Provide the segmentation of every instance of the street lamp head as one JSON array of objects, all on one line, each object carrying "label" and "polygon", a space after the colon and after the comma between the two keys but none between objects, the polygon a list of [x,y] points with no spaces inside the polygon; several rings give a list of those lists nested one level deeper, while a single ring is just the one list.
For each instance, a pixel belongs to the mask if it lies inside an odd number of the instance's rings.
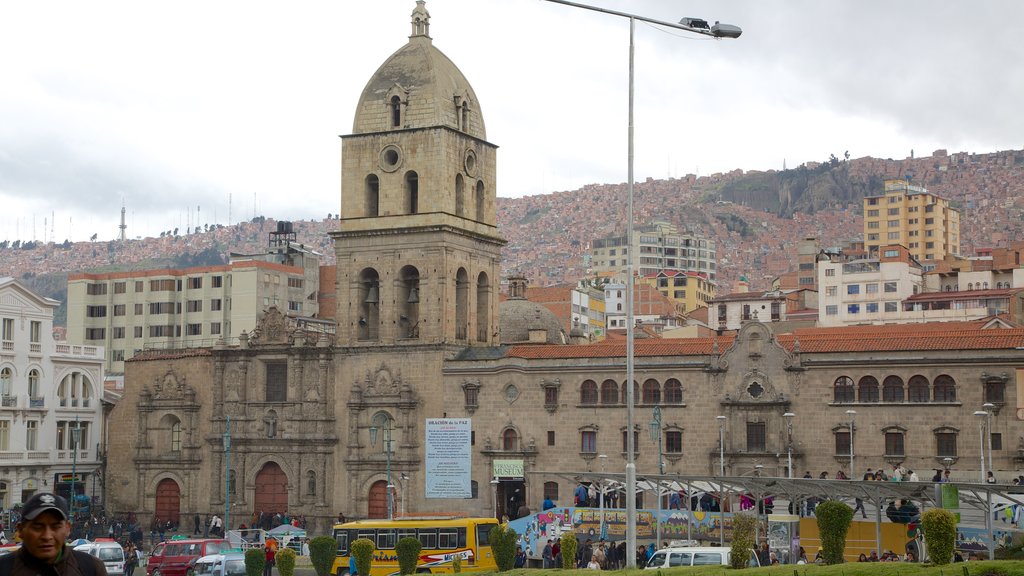
[{"label": "street lamp head", "polygon": [[717,38],[727,38],[734,39],[739,37],[742,33],[742,29],[738,26],[716,22],[710,29],[713,36]]},{"label": "street lamp head", "polygon": [[378,426],[371,426],[369,429],[371,446],[375,446],[377,438],[378,432]]},{"label": "street lamp head", "polygon": [[846,414],[852,417],[856,415],[858,413],[854,410],[851,409],[846,411]]},{"label": "street lamp head", "polygon": [[715,417],[717,418],[715,419],[719,420],[720,423],[725,423],[723,422],[727,419],[725,415],[720,415]]},{"label": "street lamp head", "polygon": [[983,417],[988,416],[988,412],[978,410],[980,411],[977,411],[973,412],[973,415]]},{"label": "street lamp head", "polygon": [[788,418],[786,419],[792,418],[796,415],[795,414],[791,412],[787,412],[783,414],[783,417]]},{"label": "street lamp head", "polygon": [[987,402],[983,404],[982,408],[986,410],[986,411],[990,411],[995,408],[994,404],[990,402]]}]

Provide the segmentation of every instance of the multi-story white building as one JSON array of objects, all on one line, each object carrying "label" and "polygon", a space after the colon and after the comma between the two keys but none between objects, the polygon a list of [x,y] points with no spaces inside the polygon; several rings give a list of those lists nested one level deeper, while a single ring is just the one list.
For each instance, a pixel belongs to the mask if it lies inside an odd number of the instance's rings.
[{"label": "multi-story white building", "polygon": [[[712,283],[716,282],[717,272],[717,258],[714,240],[690,234],[680,234],[674,225],[658,221],[647,226],[637,227],[633,232],[634,268],[637,274],[641,276],[656,274],[661,271],[694,272],[704,273]],[[629,248],[626,235],[595,239],[591,251],[591,267],[595,273],[626,273]]]},{"label": "multi-story white building", "polygon": [[60,303],[36,294],[12,278],[0,278],[0,507],[5,508],[26,500],[38,490],[53,491],[69,497],[73,486],[77,495],[76,505],[102,499],[103,406],[103,347],[75,346],[53,340],[53,311]]},{"label": "multi-story white building", "polygon": [[279,232],[271,234],[270,251],[254,255],[231,254],[230,264],[189,268],[106,273],[82,273],[70,275],[68,281],[67,341],[77,344],[103,346],[107,349],[106,371],[113,374],[123,374],[125,359],[146,348],[181,348],[208,347],[253,331],[259,314],[274,306],[291,316],[312,317],[318,315],[319,255],[296,243],[289,222],[279,222]]},{"label": "multi-story white building", "polygon": [[848,261],[841,255],[819,262],[818,267],[819,304],[819,326],[825,327],[860,324],[878,324],[894,322],[921,321],[920,315],[913,318],[904,313],[903,300],[922,291],[922,267],[911,255],[907,249],[900,245],[884,245],[878,252],[878,256]]},{"label": "multi-story white building", "polygon": [[709,312],[708,325],[717,330],[739,330],[748,322],[755,321],[767,324],[786,322],[800,322],[812,324],[817,314],[817,291],[804,289],[794,290],[775,290],[763,292],[739,292],[716,297],[709,301]]}]

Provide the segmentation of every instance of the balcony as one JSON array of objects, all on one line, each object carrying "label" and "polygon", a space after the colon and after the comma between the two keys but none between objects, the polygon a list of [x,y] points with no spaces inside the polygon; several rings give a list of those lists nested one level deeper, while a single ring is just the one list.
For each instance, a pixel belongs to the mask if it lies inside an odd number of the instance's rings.
[{"label": "balcony", "polygon": [[17,396],[3,395],[5,396],[0,397],[0,406],[6,408],[10,408],[17,407]]},{"label": "balcony", "polygon": [[29,397],[29,408],[33,408],[40,409],[45,408],[45,397]]},{"label": "balcony", "polygon": [[15,345],[14,341],[5,340],[0,344],[0,348],[4,352],[8,352],[13,353]]}]

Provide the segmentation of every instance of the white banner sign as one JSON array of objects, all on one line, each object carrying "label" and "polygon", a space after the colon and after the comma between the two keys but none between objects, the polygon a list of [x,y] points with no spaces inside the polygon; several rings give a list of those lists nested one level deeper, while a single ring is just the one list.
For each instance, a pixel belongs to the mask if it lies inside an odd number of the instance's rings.
[{"label": "white banner sign", "polygon": [[471,418],[441,418],[426,420],[426,473],[425,498],[471,498]]}]

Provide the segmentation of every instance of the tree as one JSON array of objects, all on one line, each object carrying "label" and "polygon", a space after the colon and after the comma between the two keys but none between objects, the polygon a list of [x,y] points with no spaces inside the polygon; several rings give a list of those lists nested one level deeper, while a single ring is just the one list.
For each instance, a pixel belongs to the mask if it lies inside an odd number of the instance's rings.
[{"label": "tree", "polygon": [[293,549],[285,547],[278,551],[275,556],[275,564],[279,572],[280,576],[293,576],[295,567],[296,558],[296,554]]},{"label": "tree", "polygon": [[[309,544],[310,552],[310,559],[314,569],[318,576],[329,576],[336,554],[337,543],[333,537],[329,536],[319,536],[312,539]],[[369,560],[365,574],[369,575]],[[370,553],[372,554],[372,543]]]},{"label": "tree", "polygon": [[398,541],[396,549],[401,575],[415,574],[421,548],[421,544],[418,538],[412,537],[405,537]]},{"label": "tree", "polygon": [[251,548],[245,552],[245,568],[247,576],[262,576],[265,566],[266,561],[265,556],[265,552],[259,548]]},{"label": "tree", "polygon": [[518,538],[518,534],[506,524],[499,524],[492,529],[489,534],[489,539],[497,566],[498,572],[510,570],[513,567],[516,549],[516,543]]},{"label": "tree", "polygon": [[931,508],[921,515],[922,528],[930,560],[937,565],[942,565],[950,563],[952,559],[955,545],[957,526],[955,516],[947,510],[939,508]]},{"label": "tree", "polygon": [[[362,576],[369,576],[372,566],[372,555],[375,548],[373,540],[365,538],[361,538],[352,542],[350,546],[350,553],[355,559],[357,573]],[[318,574],[320,576],[328,576],[325,574]]]},{"label": "tree", "polygon": [[816,520],[821,538],[823,558],[826,564],[838,564],[844,562],[844,553],[847,533],[853,516],[853,511],[847,504],[833,500],[826,500],[815,508]]},{"label": "tree", "polygon": [[757,518],[753,514],[745,513],[736,513],[733,518],[733,536],[731,546],[731,567],[739,569],[746,568],[749,564],[753,551],[755,543],[755,535],[757,523]]},{"label": "tree", "polygon": [[578,540],[574,532],[568,531],[563,533],[560,539],[560,544],[562,563],[564,569],[574,569],[576,566],[576,560],[578,545]]}]

